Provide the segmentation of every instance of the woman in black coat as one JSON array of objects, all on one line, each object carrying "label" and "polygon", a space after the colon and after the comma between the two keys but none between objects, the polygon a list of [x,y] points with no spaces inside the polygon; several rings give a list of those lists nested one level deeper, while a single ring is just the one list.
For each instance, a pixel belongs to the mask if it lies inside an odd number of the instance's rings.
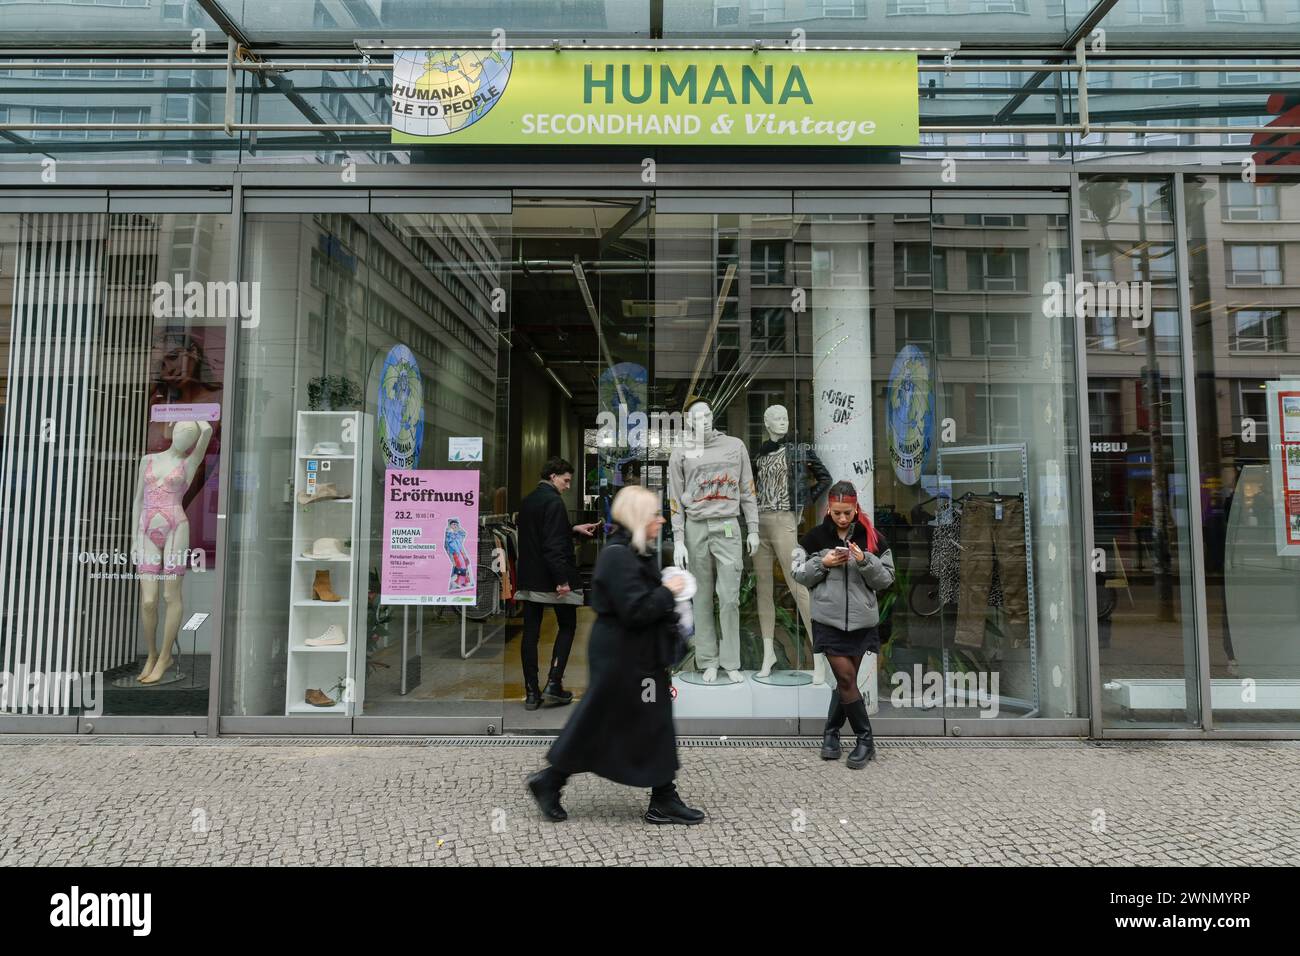
[{"label": "woman in black coat", "polygon": [[678,624],[673,598],[684,586],[680,577],[663,584],[651,547],[664,523],[658,495],[641,486],[626,486],[615,496],[611,516],[620,527],[607,541],[596,564],[591,586],[591,603],[598,616],[589,640],[590,679],[587,691],[548,754],[549,766],[528,778],[528,786],[546,818],[557,822],[568,818],[560,802],[561,790],[570,775],[588,771],[623,785],[653,788],[645,821],[658,824],[698,824],[706,814],[683,804],[673,782],[678,766],[671,700],[671,631]]}]

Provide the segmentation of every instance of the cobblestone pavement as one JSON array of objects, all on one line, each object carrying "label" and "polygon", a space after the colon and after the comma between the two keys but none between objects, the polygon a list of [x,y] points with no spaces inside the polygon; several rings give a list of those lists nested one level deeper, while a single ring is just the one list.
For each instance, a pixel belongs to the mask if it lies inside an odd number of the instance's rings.
[{"label": "cobblestone pavement", "polygon": [[565,793],[568,823],[542,822],[522,782],[544,759],[541,745],[471,746],[392,741],[300,744],[240,740],[35,742],[0,737],[0,865],[231,864],[241,865],[530,864],[711,865],[742,864],[1300,864],[1300,747],[1292,743],[1246,743],[883,742],[879,761],[856,773],[804,746],[683,746],[679,789],[710,817],[701,827],[652,827],[641,820],[647,793],[588,777],[575,778]]}]

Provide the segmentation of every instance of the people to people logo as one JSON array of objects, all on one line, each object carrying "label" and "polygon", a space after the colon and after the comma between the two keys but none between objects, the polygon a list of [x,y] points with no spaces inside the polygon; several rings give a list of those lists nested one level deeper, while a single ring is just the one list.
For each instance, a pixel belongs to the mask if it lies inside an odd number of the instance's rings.
[{"label": "people to people logo", "polygon": [[378,440],[388,466],[395,469],[411,469],[417,466],[422,444],[424,420],[424,406],[421,374],[415,357],[407,346],[398,344],[392,348],[385,359],[380,375],[378,402]]},{"label": "people to people logo", "polygon": [[887,405],[886,418],[889,452],[898,480],[904,484],[915,484],[919,479],[932,442],[934,423],[934,397],[929,365],[923,352],[914,345],[909,344],[898,353],[892,367],[887,389]]},{"label": "people to people logo", "polygon": [[509,82],[514,56],[510,51],[425,50],[395,52],[393,67],[393,125],[395,130],[417,136],[446,136],[469,127],[484,117],[499,101]]}]

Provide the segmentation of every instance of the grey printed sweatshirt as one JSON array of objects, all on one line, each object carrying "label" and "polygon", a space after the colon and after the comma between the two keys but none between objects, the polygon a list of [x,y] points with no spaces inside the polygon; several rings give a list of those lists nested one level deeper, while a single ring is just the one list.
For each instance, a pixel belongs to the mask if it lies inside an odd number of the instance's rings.
[{"label": "grey printed sweatshirt", "polygon": [[683,540],[685,518],[700,520],[735,516],[743,511],[748,532],[758,532],[758,509],[752,470],[747,450],[741,440],[713,430],[696,455],[679,449],[672,453],[669,463],[668,491],[671,507],[671,521],[675,540]]}]

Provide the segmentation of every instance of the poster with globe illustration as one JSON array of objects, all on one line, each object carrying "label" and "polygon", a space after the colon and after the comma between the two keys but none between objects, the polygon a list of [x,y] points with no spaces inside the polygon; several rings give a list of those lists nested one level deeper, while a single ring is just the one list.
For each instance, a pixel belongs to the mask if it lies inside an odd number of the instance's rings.
[{"label": "poster with globe illustration", "polygon": [[424,426],[424,407],[422,379],[416,358],[408,346],[399,344],[392,347],[385,358],[380,373],[377,400],[377,439],[387,467],[398,469],[413,469],[418,462],[422,445]]},{"label": "poster with globe illustration", "polygon": [[513,54],[506,50],[440,50],[395,51],[393,61],[393,130],[403,134],[424,137],[446,136],[470,127],[488,114],[506,90],[513,64]]},{"label": "poster with globe illustration", "polygon": [[898,480],[907,486],[918,482],[932,444],[934,424],[934,393],[929,364],[924,353],[916,345],[908,345],[898,352],[892,367],[886,393],[886,413],[887,441],[890,457]]}]

